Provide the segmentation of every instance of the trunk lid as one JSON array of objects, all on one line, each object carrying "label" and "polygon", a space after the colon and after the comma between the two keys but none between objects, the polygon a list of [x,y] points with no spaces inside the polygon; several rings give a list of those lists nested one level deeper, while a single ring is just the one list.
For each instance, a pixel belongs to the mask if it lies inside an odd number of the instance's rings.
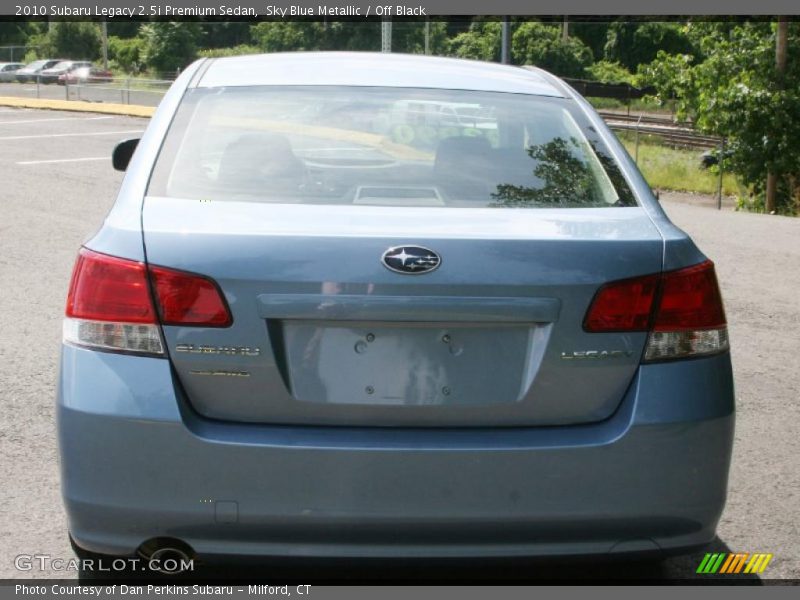
[{"label": "trunk lid", "polygon": [[[221,420],[283,424],[435,427],[560,425],[593,422],[608,418],[618,406],[638,367],[647,333],[585,333],[581,322],[598,287],[608,281],[661,271],[663,240],[642,208],[521,209],[294,205],[245,202],[207,202],[148,196],[142,211],[147,262],[206,275],[219,283],[234,317],[228,328],[163,327],[169,357],[190,404],[202,415]],[[440,267],[428,273],[409,275],[388,270],[380,260],[388,249],[405,245],[431,249],[441,257]]]}]

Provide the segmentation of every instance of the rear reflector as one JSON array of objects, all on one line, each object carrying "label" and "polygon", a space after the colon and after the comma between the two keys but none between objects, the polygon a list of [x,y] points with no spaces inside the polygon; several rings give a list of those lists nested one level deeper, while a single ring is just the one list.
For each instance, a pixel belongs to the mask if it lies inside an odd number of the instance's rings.
[{"label": "rear reflector", "polygon": [[[63,333],[64,341],[89,347],[152,354],[164,354],[164,349],[159,324],[159,315],[163,324],[189,326],[224,327],[231,323],[230,312],[216,284],[203,276],[157,267],[148,268],[141,262],[105,255],[83,248],[79,252],[69,289]],[[151,280],[158,306],[158,312],[151,296]]]},{"label": "rear reflector", "polygon": [[695,266],[665,273],[612,282],[601,287],[595,297],[584,321],[584,330],[597,333],[603,332],[650,331],[643,359],[650,361],[706,355],[727,350],[729,346],[725,315],[713,263],[706,261]]}]

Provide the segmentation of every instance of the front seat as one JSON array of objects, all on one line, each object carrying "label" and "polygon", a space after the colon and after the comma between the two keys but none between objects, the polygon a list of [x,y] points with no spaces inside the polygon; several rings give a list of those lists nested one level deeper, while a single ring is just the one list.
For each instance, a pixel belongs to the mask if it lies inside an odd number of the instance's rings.
[{"label": "front seat", "polygon": [[487,139],[481,136],[458,136],[442,139],[437,148],[434,165],[434,173],[437,184],[443,188],[448,196],[455,198],[473,198],[488,199],[490,191],[489,175],[492,149]]},{"label": "front seat", "polygon": [[305,176],[304,162],[295,155],[287,138],[283,135],[267,133],[248,133],[240,136],[228,144],[223,152],[218,171],[218,183],[231,186],[234,190],[269,187],[276,184],[281,187],[288,185],[301,185]]}]

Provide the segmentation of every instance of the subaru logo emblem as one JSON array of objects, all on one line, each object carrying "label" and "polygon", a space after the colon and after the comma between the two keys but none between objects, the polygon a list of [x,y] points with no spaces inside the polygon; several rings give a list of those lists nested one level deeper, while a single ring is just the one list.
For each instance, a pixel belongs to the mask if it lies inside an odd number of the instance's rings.
[{"label": "subaru logo emblem", "polygon": [[441,258],[437,253],[429,249],[419,246],[408,245],[410,246],[400,246],[389,248],[382,256],[382,262],[385,267],[394,272],[405,274],[421,274],[430,272],[438,268],[441,263]]}]

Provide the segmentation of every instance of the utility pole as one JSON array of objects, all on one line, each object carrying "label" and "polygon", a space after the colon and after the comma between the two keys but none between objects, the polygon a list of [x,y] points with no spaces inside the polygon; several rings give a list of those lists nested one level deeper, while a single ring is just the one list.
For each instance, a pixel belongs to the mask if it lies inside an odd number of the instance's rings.
[{"label": "utility pole", "polygon": [[104,70],[108,70],[108,41],[107,22],[102,20],[101,26],[102,48],[103,66]]},{"label": "utility pole", "polygon": [[562,41],[566,42],[569,38],[569,25],[568,16],[565,15],[563,18],[562,33]]},{"label": "utility pole", "polygon": [[[779,83],[779,87],[783,88],[787,59],[788,18],[784,16],[778,18],[776,37],[776,69]],[[767,175],[765,202],[765,211],[768,215],[776,211],[776,202],[778,175],[774,172],[770,171]]]},{"label": "utility pole", "polygon": [[392,49],[392,21],[388,18],[384,18],[381,24],[381,32],[382,36],[381,51],[385,53],[391,53]]},{"label": "utility pole", "polygon": [[511,49],[510,28],[509,16],[503,17],[501,33],[501,63],[506,64],[510,64]]},{"label": "utility pole", "polygon": [[430,21],[429,17],[425,17],[425,27],[424,34],[425,32],[424,43],[424,51],[425,55],[430,55],[430,32],[431,30],[430,25]]}]

